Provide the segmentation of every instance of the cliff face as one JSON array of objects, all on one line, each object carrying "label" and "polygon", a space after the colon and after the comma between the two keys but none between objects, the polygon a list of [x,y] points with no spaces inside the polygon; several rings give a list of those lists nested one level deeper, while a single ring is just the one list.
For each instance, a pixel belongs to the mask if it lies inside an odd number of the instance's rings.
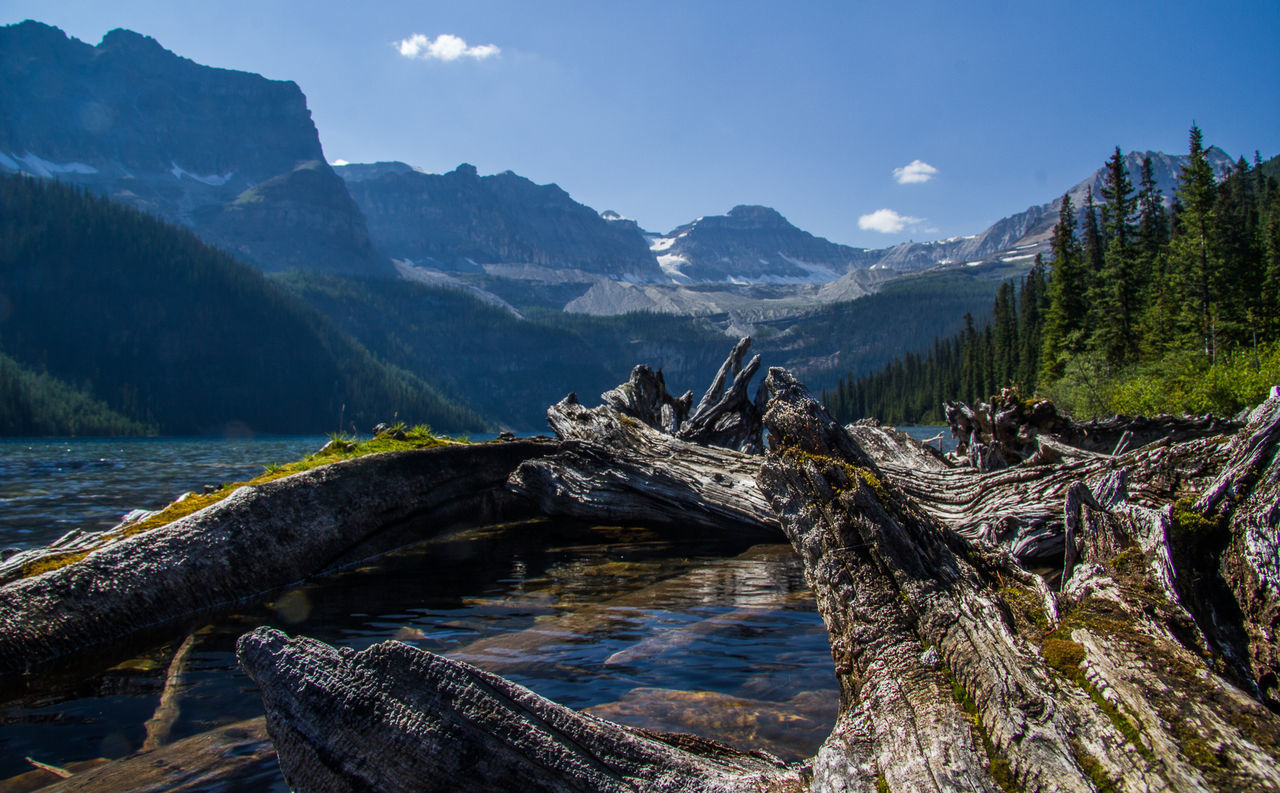
[{"label": "cliff face", "polygon": [[[0,29],[0,156],[0,169],[70,181],[185,226],[265,270],[295,266],[352,272],[391,272],[390,266],[374,253],[356,208],[327,164],[303,94],[295,82],[273,81],[254,74],[204,66],[165,50],[156,40],[127,30],[111,30],[96,47],[69,37],[56,28],[30,21]],[[243,213],[245,192],[257,189],[251,196],[271,222],[249,222],[242,235],[223,212]],[[303,163],[311,163],[302,178],[293,174]],[[278,197],[286,201],[284,206],[270,207]],[[267,185],[280,176],[284,184]]]},{"label": "cliff face", "polygon": [[376,246],[388,256],[448,271],[479,271],[484,264],[522,264],[559,269],[579,270],[622,280],[645,281],[661,278],[661,273],[634,224],[608,220],[573,199],[557,185],[538,185],[509,171],[481,178],[474,167],[465,164],[446,174],[426,174],[401,163],[343,166],[338,171],[366,218]]}]

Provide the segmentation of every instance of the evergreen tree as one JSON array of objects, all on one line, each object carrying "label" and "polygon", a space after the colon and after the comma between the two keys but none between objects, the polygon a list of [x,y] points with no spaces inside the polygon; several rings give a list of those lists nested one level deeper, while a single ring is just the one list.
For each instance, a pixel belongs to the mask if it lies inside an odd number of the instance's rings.
[{"label": "evergreen tree", "polygon": [[1034,392],[1039,378],[1041,349],[1043,344],[1043,323],[1049,300],[1046,281],[1045,266],[1041,255],[1037,254],[1032,268],[1026,277],[1020,294],[1018,336],[1019,349],[1017,370],[1014,379],[1015,383],[1023,393],[1029,394]]},{"label": "evergreen tree", "polygon": [[1086,279],[1086,284],[1090,289],[1096,282],[1103,269],[1105,248],[1099,226],[1098,217],[1092,186],[1086,188],[1086,197],[1083,209],[1083,223],[1081,235],[1082,254]]},{"label": "evergreen tree", "polygon": [[1169,237],[1168,218],[1163,202],[1162,193],[1155,180],[1151,158],[1147,156],[1143,160],[1141,168],[1137,200],[1139,214],[1137,252],[1139,261],[1149,266],[1168,244]]},{"label": "evergreen tree", "polygon": [[1101,209],[1105,247],[1102,267],[1095,280],[1090,309],[1092,333],[1091,345],[1111,367],[1120,366],[1135,355],[1138,305],[1140,290],[1135,259],[1133,218],[1136,208],[1136,200],[1122,152],[1117,146],[1108,162],[1101,191],[1104,201]]},{"label": "evergreen tree", "polygon": [[1018,323],[1013,284],[1006,282],[999,287],[993,306],[992,335],[992,382],[994,387],[991,391],[1013,384],[1018,366]]},{"label": "evergreen tree", "polygon": [[1076,236],[1076,222],[1074,209],[1069,194],[1062,197],[1058,223],[1054,228],[1051,244],[1053,253],[1052,270],[1048,285],[1049,299],[1045,317],[1042,357],[1042,379],[1053,380],[1061,376],[1067,358],[1080,350],[1082,345],[1088,282],[1084,268],[1083,252]]},{"label": "evergreen tree", "polygon": [[1214,246],[1217,222],[1215,211],[1217,193],[1213,170],[1206,157],[1201,130],[1194,124],[1190,131],[1190,158],[1180,177],[1178,192],[1179,211],[1171,244],[1169,268],[1182,309],[1177,317],[1169,317],[1180,334],[1193,340],[1208,358],[1215,359],[1217,350],[1217,303],[1214,290],[1217,285],[1218,253]]}]

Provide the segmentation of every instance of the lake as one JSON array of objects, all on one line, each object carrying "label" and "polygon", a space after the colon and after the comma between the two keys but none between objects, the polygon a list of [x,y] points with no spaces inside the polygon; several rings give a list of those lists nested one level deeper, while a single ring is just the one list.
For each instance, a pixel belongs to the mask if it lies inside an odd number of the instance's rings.
[{"label": "lake", "polygon": [[[164,739],[171,741],[262,714],[261,700],[234,660],[234,639],[259,624],[358,649],[390,638],[463,659],[519,682],[563,704],[634,726],[695,733],[746,748],[762,747],[790,760],[810,756],[831,729],[838,699],[826,635],[796,557],[787,544],[754,545],[746,539],[627,527],[536,521],[470,531],[430,540],[293,590],[106,653],[70,673],[35,673],[0,702],[0,780],[30,769],[24,757],[55,765],[127,755],[141,747],[167,682],[180,707]],[[20,440],[0,442],[0,544],[23,547],[46,543],[73,528],[106,529],[132,508],[157,509],[182,492],[254,476],[269,464],[303,457],[325,443],[324,437],[269,439]],[[273,763],[221,790],[285,790]]]}]

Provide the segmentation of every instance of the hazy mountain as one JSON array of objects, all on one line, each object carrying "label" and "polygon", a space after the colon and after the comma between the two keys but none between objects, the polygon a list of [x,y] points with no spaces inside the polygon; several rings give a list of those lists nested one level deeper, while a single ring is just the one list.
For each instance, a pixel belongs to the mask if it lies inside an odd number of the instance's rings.
[{"label": "hazy mountain", "polygon": [[509,171],[483,177],[468,163],[446,174],[424,173],[402,163],[379,163],[366,165],[344,165],[337,169],[366,218],[376,246],[385,255],[417,265],[452,272],[483,272],[486,265],[515,265],[556,270],[573,270],[625,281],[650,281],[663,276],[635,225],[613,222],[574,200],[556,184],[538,185]]},{"label": "hazy mountain", "polygon": [[255,74],[199,65],[167,50],[151,38],[126,30],[112,30],[96,47],[67,36],[57,28],[29,21],[0,29],[0,169],[69,181],[180,224],[266,270],[295,267],[393,275],[390,263],[373,252],[361,214],[327,164],[303,94],[295,83],[269,80]]},{"label": "hazy mountain", "polygon": [[833,243],[796,228],[775,210],[768,207],[739,205],[725,215],[701,217],[664,235],[649,235],[649,246],[672,283],[822,283],[833,281],[853,269],[869,267],[878,260],[874,253]]}]

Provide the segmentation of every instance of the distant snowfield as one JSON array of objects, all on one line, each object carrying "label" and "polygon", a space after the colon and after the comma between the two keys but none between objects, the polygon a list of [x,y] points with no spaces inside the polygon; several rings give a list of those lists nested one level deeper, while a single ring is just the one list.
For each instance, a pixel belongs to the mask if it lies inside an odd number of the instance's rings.
[{"label": "distant snowfield", "polygon": [[198,182],[209,186],[220,187],[224,185],[233,177],[235,172],[229,172],[224,175],[200,175],[189,172],[182,168],[175,162],[171,161],[172,167],[169,172],[177,179],[181,179],[184,176]]},{"label": "distant snowfield", "polygon": [[20,171],[37,176],[47,178],[60,174],[71,174],[90,175],[98,173],[98,169],[90,165],[79,162],[60,163],[46,160],[28,151],[21,156],[0,152],[0,166],[12,171]]}]

